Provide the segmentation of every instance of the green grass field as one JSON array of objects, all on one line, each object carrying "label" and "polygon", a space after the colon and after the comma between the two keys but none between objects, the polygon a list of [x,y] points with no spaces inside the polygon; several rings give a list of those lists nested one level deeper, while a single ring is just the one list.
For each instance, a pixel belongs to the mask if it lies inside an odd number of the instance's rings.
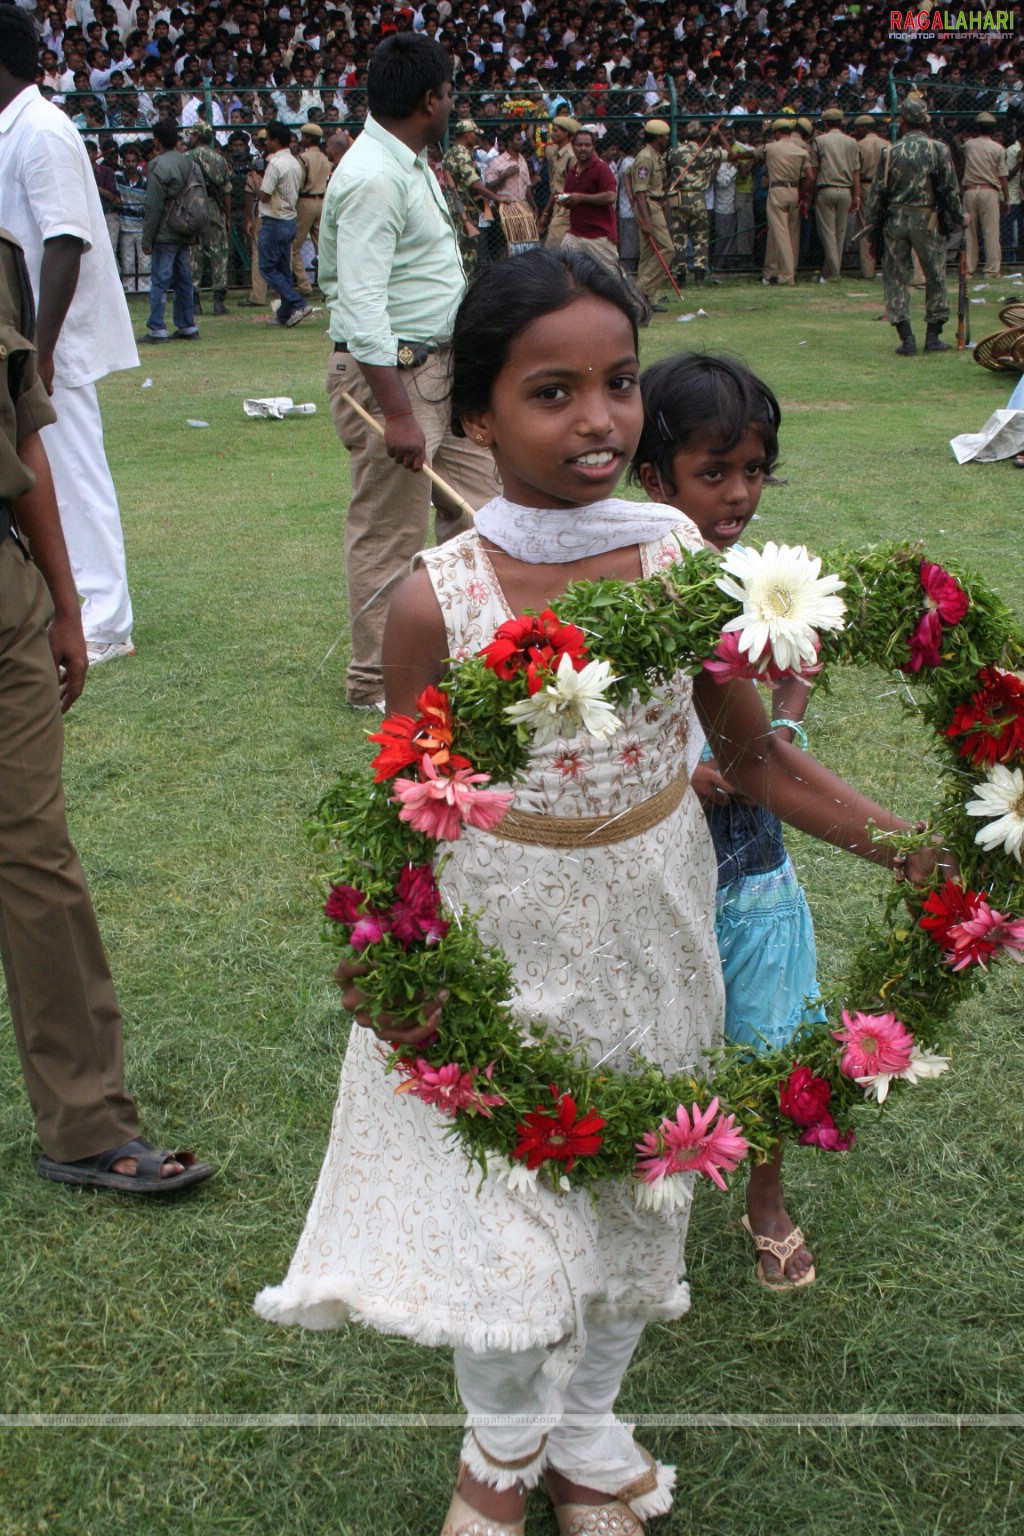
[{"label": "green grass field", "polygon": [[[455,1424],[373,1423],[375,1415],[455,1416],[459,1408],[445,1357],[363,1330],[318,1335],[261,1324],[250,1309],[256,1290],[283,1275],[324,1151],[346,1032],[318,928],[315,868],[302,825],[336,768],[357,758],[367,719],[343,708],[347,634],[341,552],[348,472],[322,393],[327,346],[318,320],[284,334],[237,313],[205,324],[201,346],[143,350],[142,369],[106,380],[101,389],[110,461],[121,497],[136,615],[137,657],[98,669],[68,721],[66,777],[72,830],[89,874],[125,1012],[129,1076],[152,1135],[215,1160],[221,1174],[196,1197],[163,1205],[43,1184],[9,1029],[0,1074],[0,1250],[3,1254],[0,1536],[432,1536],[447,1506],[460,1436]],[[862,1147],[847,1159],[807,1152],[787,1158],[790,1204],[815,1246],[820,1281],[808,1292],[775,1298],[758,1289],[740,1219],[742,1193],[702,1189],[691,1227],[693,1312],[647,1333],[624,1389],[623,1408],[634,1416],[764,1415],[751,1425],[649,1423],[642,1438],[680,1470],[676,1511],[652,1532],[744,1536],[800,1531],[816,1536],[1008,1536],[1021,1530],[1024,1403],[1024,1252],[1019,1208],[1024,1107],[1021,972],[1006,964],[962,1015],[953,1072],[862,1121]],[[740,282],[686,296],[709,316],[680,325],[678,304],[643,335],[646,362],[682,346],[730,350],[765,375],[783,401],[781,485],[766,492],[756,533],[827,548],[902,537],[922,539],[931,557],[964,559],[1024,614],[1024,478],[1007,464],[957,467],[947,442],[1005,404],[1013,379],[980,370],[966,352],[897,360],[876,282],[780,291]],[[928,813],[932,780],[926,742],[877,674],[839,676],[829,697],[811,696],[812,750],[880,798],[915,816]],[[794,835],[790,842],[815,913],[825,978],[836,975],[884,876]],[[164,1415],[366,1415],[366,1424],[238,1426],[220,1419],[161,1422]],[[318,402],[316,417],[248,422],[241,400],[268,393]],[[33,1425],[38,1414],[154,1416],[140,1424]],[[998,299],[1022,288],[1005,280],[971,311],[976,337],[995,327]],[[991,1415],[961,1428],[898,1416]],[[555,1521],[538,1496],[529,1530],[551,1536]],[[898,1422],[852,1427],[830,1415],[896,1415]]]}]

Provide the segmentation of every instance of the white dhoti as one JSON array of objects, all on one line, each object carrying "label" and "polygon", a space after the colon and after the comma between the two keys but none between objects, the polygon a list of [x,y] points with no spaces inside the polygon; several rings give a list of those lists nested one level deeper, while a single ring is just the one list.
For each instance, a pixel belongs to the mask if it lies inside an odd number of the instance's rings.
[{"label": "white dhoti", "polygon": [[102,423],[96,387],[92,383],[72,388],[54,384],[52,400],[58,421],[42,429],[41,435],[50,464],[64,534],[76,587],[83,601],[83,625],[87,643],[107,643],[130,639],[133,617],[128,585],[124,541],[117,496],[105,455]]}]

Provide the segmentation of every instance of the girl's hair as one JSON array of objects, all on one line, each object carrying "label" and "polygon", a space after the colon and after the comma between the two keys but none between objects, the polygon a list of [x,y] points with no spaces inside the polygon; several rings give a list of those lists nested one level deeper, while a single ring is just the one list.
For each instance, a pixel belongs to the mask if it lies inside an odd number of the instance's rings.
[{"label": "girl's hair", "polygon": [[451,411],[453,433],[463,436],[462,416],[487,408],[493,385],[504,366],[512,343],[534,320],[566,308],[581,297],[594,296],[618,308],[629,321],[635,347],[638,342],[635,307],[623,283],[613,274],[582,252],[534,250],[517,255],[483,269],[471,286],[456,315],[452,342],[453,368]]},{"label": "girl's hair", "polygon": [[630,480],[639,485],[641,465],[650,463],[669,487],[672,483],[672,464],[677,453],[691,445],[697,437],[713,439],[717,451],[730,453],[748,427],[755,427],[763,438],[766,474],[770,474],[779,456],[778,429],[782,415],[776,397],[769,387],[741,363],[725,357],[700,354],[680,354],[651,365],[640,377],[644,411],[644,428],[630,468]]}]

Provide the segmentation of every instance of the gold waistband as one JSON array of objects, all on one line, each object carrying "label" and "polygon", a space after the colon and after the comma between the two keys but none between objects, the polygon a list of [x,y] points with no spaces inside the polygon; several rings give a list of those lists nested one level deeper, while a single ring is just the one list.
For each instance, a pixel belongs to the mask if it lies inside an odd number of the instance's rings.
[{"label": "gold waistband", "polygon": [[679,806],[690,781],[685,766],[674,780],[652,797],[611,816],[558,817],[540,813],[520,812],[511,808],[493,831],[494,836],[521,844],[557,848],[571,848],[606,846],[628,840],[652,829]]}]

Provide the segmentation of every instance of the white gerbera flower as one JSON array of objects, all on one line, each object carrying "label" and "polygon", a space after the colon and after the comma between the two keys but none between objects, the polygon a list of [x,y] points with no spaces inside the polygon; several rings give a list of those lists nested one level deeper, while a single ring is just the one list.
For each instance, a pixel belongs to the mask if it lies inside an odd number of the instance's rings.
[{"label": "white gerbera flower", "polygon": [[633,1183],[634,1202],[638,1210],[671,1213],[690,1204],[693,1196],[692,1180],[678,1174],[670,1174],[653,1181],[635,1179]]},{"label": "white gerbera flower", "polygon": [[976,843],[990,852],[1000,847],[1021,863],[1024,843],[1024,772],[1019,768],[1010,770],[1000,763],[986,769],[986,782],[977,785],[976,797],[965,806],[968,815],[996,819],[979,830],[975,837]]},{"label": "white gerbera flower", "polygon": [[582,729],[598,739],[605,739],[621,726],[621,722],[604,695],[609,684],[616,680],[611,674],[611,664],[606,661],[591,661],[579,672],[575,672],[570,655],[563,654],[552,682],[527,699],[506,707],[505,713],[514,723],[526,723],[533,732],[536,745],[541,746],[560,737],[571,739]]},{"label": "white gerbera flower", "polygon": [[[501,1154],[489,1153],[487,1157],[487,1174],[504,1180],[512,1193],[522,1195],[535,1195],[538,1188],[538,1170],[530,1170],[524,1161],[512,1162]],[[558,1178],[558,1190],[563,1193],[569,1193],[572,1187],[569,1179],[563,1175]]]},{"label": "white gerbera flower", "polygon": [[913,1084],[923,1081],[937,1078],[949,1069],[949,1058],[915,1044],[912,1049],[909,1065],[898,1075],[903,1079]]},{"label": "white gerbera flower", "polygon": [[769,645],[773,659],[780,670],[795,669],[816,663],[815,635],[822,630],[836,630],[844,628],[845,603],[836,594],[846,585],[837,575],[820,576],[821,560],[810,556],[805,547],[778,546],[770,541],[763,550],[732,548],[721,563],[724,574],[716,580],[717,587],[743,605],[743,612],[726,623],[723,632],[740,631],[739,649],[756,661]]},{"label": "white gerbera flower", "polygon": [[949,1059],[916,1044],[912,1048],[909,1062],[902,1071],[893,1073],[881,1072],[868,1076],[858,1077],[855,1081],[865,1089],[865,1099],[873,1098],[880,1104],[886,1100],[892,1080],[899,1079],[915,1085],[919,1082],[937,1078],[949,1068]]}]

